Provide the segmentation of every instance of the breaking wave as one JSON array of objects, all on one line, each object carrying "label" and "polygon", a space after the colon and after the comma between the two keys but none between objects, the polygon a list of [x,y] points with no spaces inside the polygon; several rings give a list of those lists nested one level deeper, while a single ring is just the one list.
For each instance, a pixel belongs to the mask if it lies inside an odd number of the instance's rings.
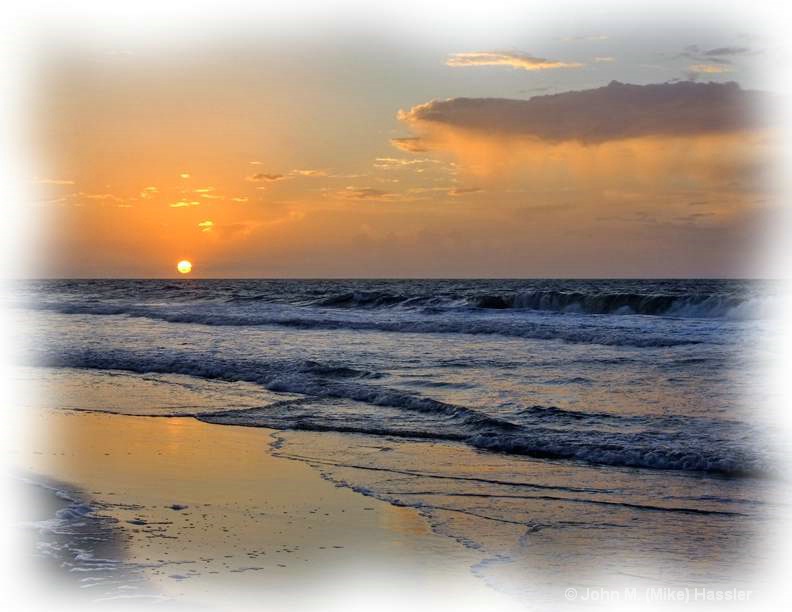
[{"label": "breaking wave", "polygon": [[759,315],[763,304],[760,300],[734,295],[718,295],[698,294],[682,296],[674,295],[626,293],[605,293],[589,294],[574,292],[550,291],[531,291],[505,295],[491,295],[479,296],[473,300],[473,305],[478,308],[489,309],[502,309],[511,308],[570,313],[625,315],[629,314],[703,318],[750,318]]},{"label": "breaking wave", "polygon": [[442,295],[405,295],[371,291],[351,292],[327,296],[313,302],[311,305],[334,308],[353,308],[370,309],[398,307],[403,308],[453,308],[461,305],[486,310],[521,309],[565,313],[616,315],[637,315],[703,318],[751,318],[760,316],[764,301],[740,295],[704,294],[685,295],[625,293],[588,293],[547,290],[538,290],[512,293],[475,295],[470,297]]},{"label": "breaking wave", "polygon": [[687,419],[684,432],[670,425],[666,416],[622,416],[598,412],[577,412],[551,407],[531,406],[506,418],[489,415],[482,409],[452,404],[377,384],[378,374],[349,368],[344,365],[290,360],[267,362],[201,356],[182,353],[166,355],[140,354],[120,350],[109,352],[82,350],[47,355],[39,365],[108,370],[124,370],[140,373],[183,374],[207,379],[255,383],[272,391],[303,395],[303,399],[281,401],[255,408],[193,415],[210,423],[316,431],[334,431],[462,442],[480,450],[550,459],[575,460],[594,464],[640,468],[680,470],[738,476],[768,473],[765,458],[735,440],[751,438],[751,431],[731,431],[740,423],[705,419]]}]

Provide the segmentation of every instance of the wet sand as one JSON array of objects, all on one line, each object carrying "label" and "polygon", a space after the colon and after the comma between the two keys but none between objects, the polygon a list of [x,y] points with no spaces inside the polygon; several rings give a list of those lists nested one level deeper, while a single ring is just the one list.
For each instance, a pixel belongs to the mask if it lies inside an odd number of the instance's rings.
[{"label": "wet sand", "polygon": [[155,593],[172,602],[228,609],[260,607],[264,596],[270,609],[334,609],[356,602],[359,606],[420,600],[422,607],[453,598],[456,609],[475,609],[486,606],[510,607],[513,603],[474,577],[469,568],[480,560],[479,556],[450,539],[433,534],[415,510],[397,507],[331,484],[306,464],[272,456],[269,450],[271,430],[206,424],[191,418],[136,417],[41,409],[31,417],[32,439],[21,442],[14,455],[17,468],[78,487],[90,497],[100,515],[114,517],[126,560],[141,571]]}]

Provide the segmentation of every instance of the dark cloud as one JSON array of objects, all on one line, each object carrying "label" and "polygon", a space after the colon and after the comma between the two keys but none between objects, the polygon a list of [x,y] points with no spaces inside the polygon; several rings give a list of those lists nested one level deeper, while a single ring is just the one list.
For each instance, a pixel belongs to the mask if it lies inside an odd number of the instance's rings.
[{"label": "dark cloud", "polygon": [[700,62],[707,62],[725,64],[731,64],[729,57],[752,54],[754,51],[746,47],[728,46],[709,49],[703,49],[697,45],[688,45],[680,55],[680,57],[688,58]]},{"label": "dark cloud", "polygon": [[684,136],[711,133],[724,133],[759,127],[761,119],[753,107],[767,95],[760,92],[742,90],[736,83],[703,83],[683,82],[648,85],[632,85],[613,81],[607,86],[596,89],[534,97],[528,100],[489,98],[457,98],[440,101],[436,100],[399,113],[399,119],[417,127],[445,126],[493,135],[531,137],[553,142],[574,140],[586,143],[594,143],[644,136]]},{"label": "dark cloud", "polygon": [[704,51],[704,55],[709,56],[721,56],[742,55],[750,53],[752,51],[750,49],[743,47],[722,47],[718,48],[712,49]]}]

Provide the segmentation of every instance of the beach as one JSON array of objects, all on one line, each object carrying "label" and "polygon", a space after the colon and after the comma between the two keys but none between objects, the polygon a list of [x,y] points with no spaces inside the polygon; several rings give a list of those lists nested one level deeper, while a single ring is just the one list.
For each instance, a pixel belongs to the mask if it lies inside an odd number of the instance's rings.
[{"label": "beach", "polygon": [[[34,438],[19,448],[20,471],[67,487],[77,522],[58,526],[53,551],[81,550],[65,567],[92,598],[196,603],[221,608],[245,608],[265,593],[276,609],[348,603],[351,597],[441,607],[451,601],[496,606],[564,605],[566,589],[752,589],[773,545],[765,538],[779,519],[777,442],[765,417],[748,407],[763,403],[758,340],[772,327],[751,312],[770,298],[765,284],[733,281],[195,281],[38,281],[27,286],[33,300],[18,312],[27,345],[17,372]],[[95,525],[111,557],[98,563],[84,525]]]},{"label": "beach", "polygon": [[80,584],[89,600],[99,590],[101,603],[133,598],[146,602],[166,601],[219,609],[255,607],[263,596],[274,609],[327,609],[348,601],[352,587],[363,604],[368,597],[392,596],[401,599],[419,593],[429,601],[452,589],[465,591],[471,610],[479,602],[501,597],[471,575],[468,567],[478,560],[472,552],[450,540],[433,534],[414,510],[401,508],[333,486],[305,464],[274,457],[268,452],[269,430],[207,425],[191,418],[132,417],[91,413],[39,411],[31,423],[35,431],[48,432],[15,454],[17,468],[50,480],[67,482],[86,493],[97,514],[115,519],[115,534],[126,570],[144,577],[135,590],[99,589],[91,582]]}]

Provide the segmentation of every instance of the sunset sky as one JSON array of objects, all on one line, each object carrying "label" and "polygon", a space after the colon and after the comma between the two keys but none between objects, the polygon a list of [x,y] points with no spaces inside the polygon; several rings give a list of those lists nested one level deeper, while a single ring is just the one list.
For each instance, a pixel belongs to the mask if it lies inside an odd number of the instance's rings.
[{"label": "sunset sky", "polygon": [[560,12],[527,9],[512,16],[492,15],[492,27],[446,27],[436,15],[417,22],[385,13],[358,21],[341,14],[285,23],[263,16],[216,28],[138,31],[133,35],[64,30],[39,45],[29,124],[37,161],[35,213],[45,234],[35,275],[47,277],[165,277],[175,275],[178,260],[189,259],[196,277],[710,277],[750,275],[766,209],[772,205],[767,174],[778,142],[765,109],[775,95],[759,67],[769,54],[760,36],[744,23],[689,17],[596,14],[572,19]]}]

